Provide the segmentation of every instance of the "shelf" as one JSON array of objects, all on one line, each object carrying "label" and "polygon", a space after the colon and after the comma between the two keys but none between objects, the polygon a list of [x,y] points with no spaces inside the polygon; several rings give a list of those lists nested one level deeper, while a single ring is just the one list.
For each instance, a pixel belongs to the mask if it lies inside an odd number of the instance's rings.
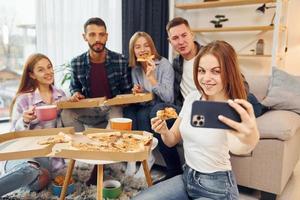
[{"label": "shelf", "polygon": [[263,55],[249,54],[238,54],[238,57],[241,58],[271,58],[271,55]]},{"label": "shelf", "polygon": [[221,7],[234,6],[247,5],[265,3],[273,3],[277,1],[275,0],[218,0],[220,1],[206,2],[202,2],[184,3],[176,3],[175,6],[176,8],[183,9],[201,9],[210,8]]},{"label": "shelf", "polygon": [[192,29],[193,32],[226,32],[243,31],[269,31],[274,29],[274,27],[272,26],[248,26],[244,27],[231,27],[213,28],[204,28]]}]

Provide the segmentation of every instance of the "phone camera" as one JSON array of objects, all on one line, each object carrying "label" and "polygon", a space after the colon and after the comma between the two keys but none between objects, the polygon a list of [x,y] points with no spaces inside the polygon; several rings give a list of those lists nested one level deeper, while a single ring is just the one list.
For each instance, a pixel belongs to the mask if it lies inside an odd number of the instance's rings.
[{"label": "phone camera", "polygon": [[201,127],[205,125],[205,117],[202,115],[194,115],[192,121],[193,125],[197,127]]}]

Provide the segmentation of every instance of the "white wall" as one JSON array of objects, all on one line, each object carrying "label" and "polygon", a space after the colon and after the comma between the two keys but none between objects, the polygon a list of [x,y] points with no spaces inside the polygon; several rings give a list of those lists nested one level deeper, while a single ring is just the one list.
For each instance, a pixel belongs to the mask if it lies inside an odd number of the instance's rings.
[{"label": "white wall", "polygon": [[291,74],[300,75],[300,21],[299,23],[300,15],[299,9],[300,7],[300,0],[289,0],[288,25],[287,23],[288,29],[288,34],[289,32],[288,39],[288,50],[286,59],[285,70]]},{"label": "white wall", "polygon": [[[254,5],[228,7],[188,10],[175,9],[175,16],[181,16],[187,19],[190,23],[191,27],[197,28],[206,27],[213,27],[213,23],[208,22],[213,19],[216,14],[223,14],[230,20],[223,23],[223,27],[240,26],[258,26],[269,25],[275,10],[274,8],[267,9],[264,15],[261,15],[256,12],[256,9],[263,4],[256,4]],[[255,32],[230,32],[208,33],[197,34],[197,40],[204,44],[210,41],[218,39],[227,41],[234,46],[238,54],[250,54],[250,50],[256,48],[256,43],[258,39],[263,38],[265,46],[264,53],[271,55],[273,32],[271,31],[262,34],[257,31]],[[300,55],[299,47],[300,49],[300,23],[296,21],[300,17],[300,13],[295,9],[300,8],[300,0],[289,0],[288,16],[289,50],[286,59],[286,64],[283,69],[295,74],[300,74],[300,66],[296,67],[298,60],[296,60],[297,54]],[[271,57],[250,57],[240,59],[240,63],[243,73],[248,74],[270,74],[271,64]],[[276,4],[268,4],[268,6],[274,5]],[[299,45],[295,46],[296,42]]]}]

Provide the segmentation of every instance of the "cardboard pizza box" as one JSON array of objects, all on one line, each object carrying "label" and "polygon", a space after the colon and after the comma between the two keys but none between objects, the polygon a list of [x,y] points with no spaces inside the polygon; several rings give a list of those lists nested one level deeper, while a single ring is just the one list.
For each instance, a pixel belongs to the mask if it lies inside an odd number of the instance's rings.
[{"label": "cardboard pizza box", "polygon": [[98,107],[104,104],[104,102],[106,99],[106,97],[102,97],[98,98],[91,98],[83,99],[77,102],[63,101],[61,101],[57,103],[57,107],[61,109],[79,108],[87,108]]},{"label": "cardboard pizza box", "polygon": [[111,99],[106,100],[104,103],[104,105],[112,106],[128,104],[138,103],[151,101],[153,98],[153,94],[151,93],[138,93],[136,94],[126,94],[118,95],[115,97]]},{"label": "cardboard pizza box", "polygon": [[[96,151],[86,151],[78,149],[74,147],[69,143],[55,145],[53,149],[53,156],[58,157],[77,159],[95,160],[116,161],[142,161],[147,159],[150,153],[152,143],[152,139],[149,145],[145,145],[144,151],[132,152],[118,152]],[[81,134],[75,134],[73,138],[76,141],[81,142],[85,142],[87,134],[96,133],[107,133],[116,132],[116,130],[104,129],[90,128],[92,129],[88,129]],[[152,138],[152,134],[148,132],[142,131],[118,131],[124,133],[131,133],[139,135],[146,135]]]},{"label": "cardboard pizza box", "polygon": [[52,154],[52,150],[53,145],[41,145],[37,142],[47,138],[52,135],[55,135],[61,132],[68,134],[74,134],[74,128],[70,127],[68,128],[57,128],[43,129],[31,130],[11,132],[0,135],[0,160],[10,160],[30,158],[37,157],[46,157]]}]

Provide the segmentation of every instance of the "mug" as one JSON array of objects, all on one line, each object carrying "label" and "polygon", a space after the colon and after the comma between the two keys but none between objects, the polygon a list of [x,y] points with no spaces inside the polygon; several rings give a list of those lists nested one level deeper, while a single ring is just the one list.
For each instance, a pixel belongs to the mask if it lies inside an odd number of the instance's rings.
[{"label": "mug", "polygon": [[53,120],[57,118],[57,106],[55,105],[45,105],[43,106],[38,106],[35,108],[35,112],[37,117],[39,121],[48,121]]},{"label": "mug", "polygon": [[128,118],[113,118],[111,119],[110,120],[110,127],[111,129],[122,130],[131,130],[132,128],[132,120]]},{"label": "mug", "polygon": [[121,183],[119,181],[115,180],[107,180],[103,182],[103,198],[106,199],[115,199],[119,197],[122,192]]}]

